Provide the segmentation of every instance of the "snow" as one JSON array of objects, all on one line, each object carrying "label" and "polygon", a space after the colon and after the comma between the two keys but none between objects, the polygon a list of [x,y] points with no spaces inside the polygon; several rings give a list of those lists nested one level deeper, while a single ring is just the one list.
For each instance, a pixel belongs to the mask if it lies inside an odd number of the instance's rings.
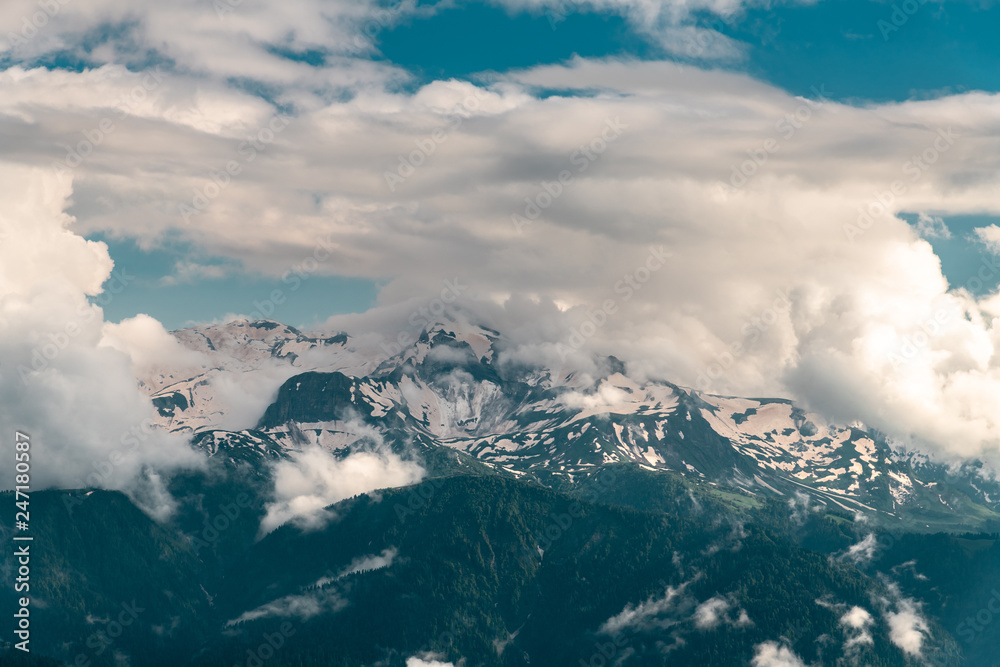
[{"label": "snow", "polygon": [[[663,382],[641,381],[618,372],[597,381],[573,368],[539,368],[529,372],[528,385],[551,390],[545,399],[521,401],[506,394],[502,387],[489,381],[471,381],[460,373],[425,378],[420,370],[389,375],[404,359],[419,360],[447,347],[417,342],[392,357],[369,337],[347,338],[345,343],[329,343],[324,336],[305,334],[276,323],[257,327],[240,321],[173,332],[182,345],[202,355],[203,362],[188,368],[162,368],[140,379],[141,386],[154,398],[179,393],[190,407],[156,419],[159,427],[185,433],[226,428],[235,412],[252,413],[245,401],[259,400],[261,413],[282,383],[305,371],[340,372],[358,379],[352,390],[353,401],[369,406],[374,419],[398,414],[426,441],[443,444],[520,475],[529,467],[544,467],[568,476],[605,463],[628,460],[653,470],[666,468],[666,459],[700,444],[692,435],[694,409],[715,433],[729,441],[737,452],[756,461],[760,468],[752,486],[780,496],[781,480],[850,502],[851,496],[864,497],[881,475],[888,475],[892,497],[898,505],[911,498],[916,481],[902,471],[911,469],[859,425],[830,425],[817,415],[798,411],[789,401],[690,394],[705,403],[696,409],[681,390]],[[295,438],[286,428],[273,429],[274,441],[287,448],[300,446],[299,437],[333,451],[348,446],[359,437],[339,422],[299,424]],[[457,318],[429,328],[430,336],[443,335],[467,344],[477,358],[485,363],[495,358],[497,334]],[[212,454],[227,441],[266,450],[273,445],[245,437],[227,440],[221,432],[203,443]],[[688,432],[670,426],[683,397]],[[681,470],[704,477],[703,473],[685,462]],[[301,391],[305,383],[295,380],[292,386]]]}]

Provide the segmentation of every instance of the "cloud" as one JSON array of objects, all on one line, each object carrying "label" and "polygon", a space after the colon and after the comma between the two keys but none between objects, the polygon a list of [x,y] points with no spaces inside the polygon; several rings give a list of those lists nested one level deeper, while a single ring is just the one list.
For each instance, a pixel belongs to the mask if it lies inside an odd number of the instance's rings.
[{"label": "cloud", "polygon": [[937,216],[932,216],[922,212],[918,216],[916,227],[918,233],[924,238],[947,239],[951,238],[951,232],[942,218]]},{"label": "cloud", "polygon": [[863,608],[858,606],[853,606],[841,616],[839,623],[848,635],[844,645],[845,652],[850,653],[857,650],[859,646],[873,643],[873,639],[869,631],[874,622],[871,614]]},{"label": "cloud", "polygon": [[733,596],[716,595],[700,603],[687,590],[689,586],[700,579],[702,575],[698,574],[676,587],[668,585],[661,598],[654,595],[636,605],[627,604],[623,610],[605,621],[598,629],[599,634],[617,636],[625,632],[631,633],[669,630],[675,646],[683,644],[683,635],[694,629],[704,632],[715,630],[721,626],[744,627],[753,625],[745,610],[738,607]]},{"label": "cloud", "polygon": [[316,592],[290,595],[274,600],[244,613],[226,623],[227,627],[243,622],[271,617],[286,618],[297,618],[303,621],[325,613],[334,613],[343,609],[348,605],[348,601],[342,597],[338,589],[323,589]]},{"label": "cloud", "polygon": [[874,533],[870,533],[857,543],[850,546],[841,558],[852,562],[856,565],[865,566],[869,564],[880,546]]},{"label": "cloud", "polygon": [[816,600],[817,604],[838,615],[838,624],[844,635],[843,651],[846,659],[852,664],[856,663],[862,647],[875,643],[870,630],[874,623],[873,615],[861,606],[849,606],[844,603],[834,601],[828,596]]},{"label": "cloud", "polygon": [[910,599],[902,598],[895,604],[895,610],[886,610],[885,616],[889,629],[889,636],[892,643],[908,655],[920,657],[925,640],[929,637],[929,625],[921,614],[917,603]]},{"label": "cloud", "polygon": [[700,630],[712,630],[724,624],[739,627],[745,627],[752,624],[745,610],[741,609],[736,610],[733,618],[729,613],[734,606],[732,599],[715,596],[697,605],[693,617],[695,627]]},{"label": "cloud", "polygon": [[593,393],[567,392],[559,397],[560,402],[570,408],[576,408],[588,412],[611,412],[623,405],[634,401],[630,393],[608,381],[604,379]]},{"label": "cloud", "polygon": [[[51,170],[0,163],[0,201],[4,202],[0,224],[0,348],[0,421],[32,437],[32,488],[74,488],[90,486],[123,490],[156,519],[166,517],[173,507],[161,476],[179,468],[198,468],[205,462],[202,456],[191,450],[185,439],[152,427],[154,409],[148,397],[137,386],[131,357],[113,345],[102,345],[104,331],[103,312],[98,304],[114,296],[101,291],[114,266],[104,244],[89,242],[70,231],[75,221],[63,212],[71,192],[70,179]],[[12,478],[0,483],[9,488]]]},{"label": "cloud", "polygon": [[695,627],[699,629],[713,629],[719,625],[729,607],[728,601],[718,597],[714,597],[703,602],[695,609],[694,618]]},{"label": "cloud", "polygon": [[790,519],[794,524],[800,526],[804,524],[812,513],[820,512],[822,508],[818,506],[812,505],[812,497],[803,492],[795,491],[788,501],[788,504],[791,510]]},{"label": "cloud", "polygon": [[600,626],[598,633],[615,636],[626,630],[646,630],[656,627],[664,628],[674,625],[678,622],[675,618],[680,614],[689,613],[696,601],[686,593],[686,589],[693,581],[682,583],[679,587],[667,586],[663,596],[658,598],[653,596],[637,605],[628,605],[618,614],[610,618]]},{"label": "cloud", "polygon": [[226,277],[232,273],[232,268],[224,265],[207,265],[185,260],[176,262],[173,274],[164,277],[159,280],[161,285],[169,286],[194,283],[207,279],[220,279]]},{"label": "cloud", "polygon": [[398,550],[394,547],[389,547],[377,555],[373,554],[356,558],[346,567],[342,570],[334,577],[324,577],[316,582],[315,586],[323,586],[337,580],[355,573],[375,570],[385,568],[391,566],[398,554]]},{"label": "cloud", "polygon": [[[168,7],[149,2],[134,3],[115,0],[60,4],[58,11],[48,12],[43,26],[32,33],[31,18],[40,8],[29,0],[12,0],[0,11],[0,33],[9,37],[0,41],[0,50],[16,61],[35,59],[52,52],[65,51],[86,62],[120,62],[137,66],[154,54],[154,58],[179,68],[222,79],[231,77],[271,83],[342,84],[357,78],[348,65],[354,55],[373,53],[371,36],[403,19],[428,10],[418,10],[412,2],[400,3],[388,11],[371,2],[329,2],[322,0],[293,0],[279,7],[258,3],[206,3],[195,0],[180,0]],[[322,55],[324,63],[313,65],[287,56],[312,50]],[[364,60],[356,65],[371,77],[389,68]],[[100,46],[95,47],[84,36],[100,31],[104,37]]]},{"label": "cloud", "polygon": [[995,255],[1000,255],[1000,226],[993,224],[985,227],[974,228],[974,231],[979,241],[985,245],[989,251]]},{"label": "cloud", "polygon": [[754,648],[755,653],[751,663],[751,667],[806,667],[805,663],[788,647],[780,645],[776,642],[772,641],[768,641],[757,645]]},{"label": "cloud", "polygon": [[261,523],[260,532],[265,534],[289,521],[306,530],[321,528],[334,516],[324,508],[346,498],[384,488],[410,485],[420,481],[426,472],[417,462],[404,459],[379,443],[373,451],[354,451],[341,459],[318,445],[311,445],[300,451],[291,454],[290,460],[278,462],[274,468],[274,501],[267,506],[267,511]]},{"label": "cloud", "polygon": [[[721,30],[728,24],[735,24],[746,8],[767,4],[756,0],[499,0],[502,4],[513,10],[525,10],[544,13],[554,28],[570,14],[593,12],[619,15],[625,18],[636,32],[668,53],[685,60],[730,61],[741,59],[746,49],[746,45],[723,34]],[[800,0],[804,5],[812,0]],[[699,23],[699,14],[704,18]]]},{"label": "cloud", "polygon": [[144,313],[117,323],[105,323],[102,329],[102,336],[99,345],[120,351],[129,356],[136,378],[167,370],[174,373],[181,373],[189,369],[200,369],[209,365],[209,359],[203,354],[184,346],[179,340],[168,332],[159,321]]},{"label": "cloud", "polygon": [[317,589],[281,597],[244,613],[238,617],[227,622],[227,627],[238,623],[267,617],[298,618],[304,621],[321,614],[337,612],[347,607],[348,601],[342,594],[344,589],[328,585],[348,575],[390,566],[398,554],[398,549],[391,547],[384,550],[378,555],[374,554],[356,558],[335,577],[322,577],[309,588]]},{"label": "cloud", "polygon": [[[406,659],[406,667],[456,667],[455,663],[442,661],[443,656],[435,654],[424,654],[421,656],[412,656]],[[464,664],[464,660],[460,660],[459,665]]]}]

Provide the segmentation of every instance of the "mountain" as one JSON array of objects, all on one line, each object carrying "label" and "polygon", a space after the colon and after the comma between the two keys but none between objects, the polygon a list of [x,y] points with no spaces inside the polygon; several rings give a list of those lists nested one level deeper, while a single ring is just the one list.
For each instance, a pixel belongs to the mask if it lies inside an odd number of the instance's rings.
[{"label": "mountain", "polygon": [[559,489],[570,488],[581,475],[610,464],[630,462],[646,470],[670,472],[749,495],[792,499],[804,493],[822,506],[863,513],[883,525],[930,531],[941,529],[997,530],[1000,525],[1000,485],[975,462],[955,467],[902,448],[883,433],[858,425],[835,425],[785,399],[743,398],[710,395],[663,380],[636,381],[616,358],[597,360],[602,372],[596,378],[568,370],[526,366],[511,360],[510,345],[498,331],[455,317],[428,326],[413,344],[389,356],[383,349],[364,362],[346,333],[330,337],[309,336],[274,322],[237,322],[176,332],[177,339],[193,349],[214,353],[216,375],[252,372],[270,363],[281,369],[271,400],[253,428],[221,434],[212,421],[222,414],[210,372],[168,384],[163,376],[143,380],[147,386],[162,386],[153,394],[164,427],[200,434],[215,428],[211,443],[223,437],[236,451],[243,442],[248,455],[263,445],[277,452],[315,443],[335,451],[349,447],[357,438],[344,425],[356,421],[376,427],[394,444],[410,443],[420,457],[444,449],[464,454],[496,470]]},{"label": "mountain", "polygon": [[[275,322],[238,321],[173,332],[197,363],[155,370],[139,380],[157,407],[159,427],[186,435],[207,456],[207,469],[174,474],[165,482],[177,508],[168,520],[156,522],[137,508],[143,499],[91,488],[34,493],[38,587],[32,591],[37,654],[29,658],[0,646],[0,664],[359,666],[696,665],[995,665],[1000,625],[991,623],[989,590],[1000,590],[1000,485],[976,462],[957,467],[933,461],[860,424],[838,426],[783,399],[718,397],[662,379],[643,379],[615,357],[594,359],[589,371],[527,363],[503,333],[460,313],[426,325],[409,345],[385,345],[368,336],[307,334]],[[143,609],[125,631],[112,625],[125,604]],[[13,532],[12,502],[4,502],[0,534]],[[16,564],[5,553],[3,570],[10,579]],[[5,587],[0,603],[13,604],[12,587]]]}]

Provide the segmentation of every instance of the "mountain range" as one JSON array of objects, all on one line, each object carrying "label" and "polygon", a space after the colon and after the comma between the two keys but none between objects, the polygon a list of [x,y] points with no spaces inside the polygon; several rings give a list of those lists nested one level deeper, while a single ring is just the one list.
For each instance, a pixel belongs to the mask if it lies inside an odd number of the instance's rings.
[{"label": "mountain range", "polygon": [[[1000,486],[982,463],[937,461],[863,424],[835,424],[787,399],[717,396],[647,375],[613,357],[597,358],[584,369],[527,361],[501,332],[460,312],[420,327],[406,346],[351,333],[307,334],[277,322],[239,320],[173,332],[187,362],[146,372],[138,381],[154,403],[157,427],[183,436],[205,455],[206,467],[171,474],[167,487],[176,506],[169,520],[153,520],[136,494],[96,489],[55,489],[34,494],[43,550],[37,576],[37,655],[0,654],[5,664],[136,665],[595,665],[1000,665],[990,597],[1000,585]],[[115,624],[124,605],[143,609],[127,628]],[[0,530],[13,532],[13,518],[4,515]]]}]

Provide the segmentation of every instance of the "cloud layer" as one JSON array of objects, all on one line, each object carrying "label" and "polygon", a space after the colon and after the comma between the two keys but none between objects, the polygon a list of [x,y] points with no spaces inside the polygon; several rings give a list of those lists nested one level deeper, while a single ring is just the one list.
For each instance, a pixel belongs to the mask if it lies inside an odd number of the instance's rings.
[{"label": "cloud layer", "polygon": [[[55,286],[49,276],[23,275],[65,301],[59,309],[76,312],[112,268],[104,250],[78,237],[93,232],[133,237],[148,248],[168,238],[185,240],[247,272],[289,277],[302,270],[380,280],[384,305],[431,303],[455,279],[465,286],[463,300],[516,332],[521,358],[561,362],[595,352],[617,355],[643,372],[715,392],[793,397],[833,419],[864,422],[909,443],[957,456],[995,454],[1000,447],[1000,365],[996,359],[1000,296],[975,297],[961,285],[949,285],[925,236],[944,234],[937,220],[960,213],[996,213],[998,97],[975,92],[929,100],[859,106],[832,103],[820,81],[807,101],[743,75],[671,63],[580,59],[477,79],[478,83],[447,80],[401,89],[409,75],[371,56],[366,24],[386,25],[418,10],[405,4],[390,17],[367,5],[296,2],[279,8],[247,2],[222,15],[191,2],[168,9],[109,1],[66,6],[27,42],[8,49],[12,58],[84,48],[101,67],[78,72],[14,66],[0,73],[0,158],[45,185],[7,190],[4,210],[39,206],[62,223],[44,228],[21,216],[3,224],[70,281]],[[615,4],[642,25],[684,25],[692,9],[735,17],[736,2]],[[10,345],[24,347],[32,330],[45,337],[74,316],[66,314],[6,332]],[[92,49],[79,37],[86,26],[125,24],[132,27]],[[108,333],[110,343],[128,333],[163,340],[153,323],[139,321]],[[9,3],[0,24],[15,30],[31,3]],[[151,44],[163,58],[158,73],[134,58]],[[196,268],[182,263],[171,280],[210,280]],[[377,313],[350,321],[358,327],[386,319]],[[978,232],[987,248],[997,234],[988,225]],[[322,46],[323,62],[310,64],[304,54]],[[916,230],[898,215],[903,211],[920,215]],[[80,341],[100,338],[96,322]]]},{"label": "cloud layer", "polygon": [[69,178],[44,170],[0,163],[0,199],[5,203],[0,218],[0,360],[0,424],[31,436],[31,487],[81,488],[91,486],[126,490],[154,516],[166,516],[172,509],[159,475],[151,471],[200,466],[203,460],[188,447],[185,439],[152,428],[153,407],[148,397],[139,390],[128,355],[101,344],[104,323],[101,308],[87,299],[101,293],[101,285],[111,274],[113,264],[103,244],[88,242],[67,229],[73,222],[63,211],[71,191]]}]

